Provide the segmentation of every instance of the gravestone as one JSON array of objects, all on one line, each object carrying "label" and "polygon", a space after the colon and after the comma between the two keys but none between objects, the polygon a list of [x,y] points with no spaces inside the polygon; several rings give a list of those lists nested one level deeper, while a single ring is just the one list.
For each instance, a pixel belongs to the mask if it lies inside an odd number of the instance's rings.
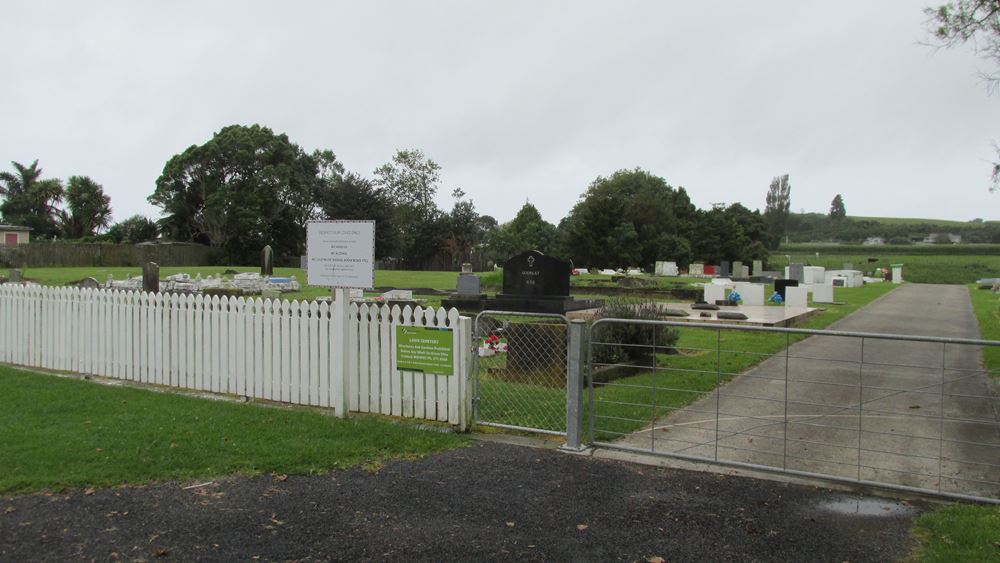
[{"label": "gravestone", "polygon": [[717,271],[717,275],[721,277],[726,278],[730,277],[730,261],[721,261],[721,262]]},{"label": "gravestone", "polygon": [[749,266],[743,265],[742,264],[741,269],[741,270],[738,277],[742,279],[748,279],[750,276],[750,270]]},{"label": "gravestone", "polygon": [[786,296],[786,287],[797,287],[799,284],[798,280],[786,279],[779,279],[774,281],[774,285],[775,291],[781,296],[783,300],[787,299]]},{"label": "gravestone", "polygon": [[301,256],[300,257],[300,269],[305,270],[309,269],[308,268],[308,257],[307,255],[303,255]]},{"label": "gravestone", "polygon": [[805,283],[805,269],[804,265],[800,263],[795,264],[791,264],[788,268],[788,279],[794,280],[800,283]]},{"label": "gravestone", "polygon": [[736,290],[743,299],[743,305],[763,306],[765,297],[764,294],[765,290],[765,286],[761,284],[743,282],[739,282],[734,285]]},{"label": "gravestone", "polygon": [[458,277],[456,285],[456,293],[459,295],[475,295],[477,296],[481,294],[481,287],[480,278],[475,275],[462,275]]},{"label": "gravestone", "polygon": [[466,263],[462,265],[463,271],[458,277],[456,281],[456,291],[447,298],[442,300],[442,306],[446,308],[456,308],[463,312],[472,311],[482,311],[485,305],[486,299],[486,295],[481,292],[481,281],[479,277],[471,272],[471,264]]},{"label": "gravestone", "polygon": [[464,274],[472,274],[473,272],[471,263],[466,262],[462,264],[461,269],[461,273]]},{"label": "gravestone", "polygon": [[707,303],[712,304],[725,299],[725,293],[727,286],[718,284],[711,283],[703,285],[703,300]]},{"label": "gravestone", "polygon": [[571,264],[566,261],[546,255],[538,251],[525,251],[505,261],[503,267],[503,290],[493,298],[486,301],[486,308],[495,310],[564,314],[568,311],[600,307],[604,303],[596,300],[576,300],[570,296],[570,286]]},{"label": "gravestone", "polygon": [[761,276],[763,271],[763,264],[762,260],[753,260],[752,276]]},{"label": "gravestone", "polygon": [[696,276],[700,276],[704,275],[704,263],[692,263],[689,267],[689,275]]},{"label": "gravestone", "polygon": [[83,289],[100,289],[100,284],[95,278],[91,277],[87,277],[80,281],[76,286]]},{"label": "gravestone", "polygon": [[733,261],[731,267],[731,277],[737,278],[742,277],[742,271],[743,265],[742,261]]},{"label": "gravestone", "polygon": [[9,281],[15,283],[22,282],[23,278],[22,270],[14,268],[10,270],[9,275]]},{"label": "gravestone", "polygon": [[159,268],[157,264],[153,262],[149,262],[144,265],[142,276],[142,290],[145,292],[151,292],[155,293],[159,292]]},{"label": "gravestone", "polygon": [[817,284],[813,286],[813,301],[817,303],[834,303],[834,295],[833,284]]},{"label": "gravestone", "polygon": [[784,299],[784,305],[788,307],[806,308],[808,304],[808,291],[807,287],[789,286],[785,288],[786,295]]},{"label": "gravestone", "polygon": [[273,253],[272,248],[268,245],[266,245],[261,252],[261,276],[269,276],[273,275]]}]

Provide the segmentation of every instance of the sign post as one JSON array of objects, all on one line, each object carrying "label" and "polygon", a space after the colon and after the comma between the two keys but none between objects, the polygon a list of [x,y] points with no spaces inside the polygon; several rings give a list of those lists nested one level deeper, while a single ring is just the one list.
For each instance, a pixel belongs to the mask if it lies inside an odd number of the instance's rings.
[{"label": "sign post", "polygon": [[311,221],[307,223],[307,285],[333,287],[334,306],[333,311],[333,340],[338,343],[339,357],[333,359],[333,402],[336,415],[342,418],[346,417],[349,404],[349,313],[349,288],[373,289],[374,285],[374,221]]}]

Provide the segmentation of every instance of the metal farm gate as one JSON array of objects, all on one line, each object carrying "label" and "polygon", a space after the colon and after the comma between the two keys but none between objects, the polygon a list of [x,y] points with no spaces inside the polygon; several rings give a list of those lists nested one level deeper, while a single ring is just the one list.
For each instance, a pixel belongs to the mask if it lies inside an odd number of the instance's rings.
[{"label": "metal farm gate", "polygon": [[982,368],[981,347],[1000,347],[1000,342],[965,339],[626,319],[601,319],[590,325],[588,394],[589,410],[589,440],[594,446],[662,455],[688,460],[1000,503],[1000,401],[989,373]]}]

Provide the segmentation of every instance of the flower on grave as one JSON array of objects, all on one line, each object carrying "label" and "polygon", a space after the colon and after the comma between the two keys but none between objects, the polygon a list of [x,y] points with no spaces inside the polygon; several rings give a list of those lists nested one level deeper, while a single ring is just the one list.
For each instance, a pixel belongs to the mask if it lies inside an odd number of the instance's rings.
[{"label": "flower on grave", "polygon": [[496,350],[498,345],[500,344],[500,338],[494,334],[493,334],[485,339],[484,343],[488,348],[492,350]]}]

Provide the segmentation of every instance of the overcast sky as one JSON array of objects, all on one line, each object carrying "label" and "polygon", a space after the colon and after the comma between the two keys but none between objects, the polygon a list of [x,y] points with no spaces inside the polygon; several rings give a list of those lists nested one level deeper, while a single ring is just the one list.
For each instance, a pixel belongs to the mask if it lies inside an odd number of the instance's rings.
[{"label": "overcast sky", "polygon": [[990,96],[977,72],[993,69],[964,47],[941,52],[927,47],[922,8],[944,0],[805,2],[537,2],[320,2],[4,2],[0,28],[0,167],[39,159],[47,177],[92,176],[111,195],[116,221],[138,212],[156,218],[159,210],[146,202],[167,159],[230,124],[262,123],[306,149],[331,148],[348,169],[368,176],[401,148],[419,148],[443,167],[439,205],[450,210],[452,188],[462,187],[481,212],[507,222],[527,200],[536,205],[546,219],[557,224],[596,177],[624,168],[642,167],[685,189],[698,206],[738,202],[761,210],[771,177],[790,173],[793,210],[826,212],[835,193],[842,193],[849,214],[954,219],[1000,219],[1000,194],[988,193],[993,140],[1000,141],[1000,96]]}]

